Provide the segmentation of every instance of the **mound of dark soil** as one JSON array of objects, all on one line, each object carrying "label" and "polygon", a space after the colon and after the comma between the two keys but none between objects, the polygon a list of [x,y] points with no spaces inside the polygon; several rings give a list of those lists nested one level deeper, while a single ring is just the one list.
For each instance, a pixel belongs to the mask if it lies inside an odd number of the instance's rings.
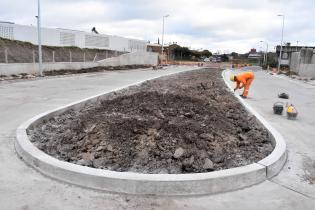
[{"label": "mound of dark soil", "polygon": [[30,139],[38,148],[61,160],[91,167],[120,171],[130,171],[142,173],[195,173],[211,171],[241,166],[256,162],[267,156],[273,149],[268,132],[257,122],[255,117],[248,114],[242,106],[228,90],[221,78],[221,72],[213,69],[196,70],[150,81],[139,86],[133,87],[128,90],[118,92],[100,103],[83,108],[80,112],[70,111],[55,117],[29,130]]}]

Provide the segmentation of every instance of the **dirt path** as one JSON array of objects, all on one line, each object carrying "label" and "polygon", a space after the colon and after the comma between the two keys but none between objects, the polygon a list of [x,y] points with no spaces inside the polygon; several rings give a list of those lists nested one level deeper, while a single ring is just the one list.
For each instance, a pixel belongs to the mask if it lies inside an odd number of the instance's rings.
[{"label": "dirt path", "polygon": [[183,73],[150,81],[138,86],[110,95],[108,99],[95,106],[86,107],[80,112],[69,111],[60,116],[55,117],[28,131],[33,143],[47,153],[59,159],[86,166],[121,171],[130,171],[142,173],[194,173],[225,169],[249,164],[261,160],[273,150],[268,133],[261,125],[257,123],[254,117],[249,115],[238,101],[228,91],[221,77],[221,72],[213,69],[205,69],[196,71]]}]

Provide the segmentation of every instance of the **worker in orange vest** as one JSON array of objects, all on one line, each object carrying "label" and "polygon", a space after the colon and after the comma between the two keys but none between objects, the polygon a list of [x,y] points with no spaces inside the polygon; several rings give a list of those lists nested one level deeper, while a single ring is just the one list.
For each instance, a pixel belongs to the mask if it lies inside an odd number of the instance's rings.
[{"label": "worker in orange vest", "polygon": [[231,75],[230,80],[234,82],[236,82],[236,89],[235,87],[234,92],[238,89],[240,89],[244,88],[243,94],[239,96],[241,96],[243,98],[247,98],[249,90],[251,84],[254,79],[254,74],[251,72],[246,72],[236,75]]}]

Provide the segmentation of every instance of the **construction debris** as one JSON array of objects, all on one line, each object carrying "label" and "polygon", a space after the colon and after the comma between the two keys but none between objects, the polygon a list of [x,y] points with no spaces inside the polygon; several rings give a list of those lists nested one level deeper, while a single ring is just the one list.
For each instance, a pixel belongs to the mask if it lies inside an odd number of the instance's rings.
[{"label": "construction debris", "polygon": [[277,97],[284,99],[289,99],[289,95],[286,93],[281,93],[277,95],[279,96]]}]

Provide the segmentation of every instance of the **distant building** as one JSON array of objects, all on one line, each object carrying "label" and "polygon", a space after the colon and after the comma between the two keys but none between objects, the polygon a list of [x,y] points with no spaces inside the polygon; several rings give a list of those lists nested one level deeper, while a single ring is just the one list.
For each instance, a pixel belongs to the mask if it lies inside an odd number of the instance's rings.
[{"label": "distant building", "polygon": [[209,58],[209,59],[211,62],[218,63],[222,62],[222,59],[220,55],[214,55]]},{"label": "distant building", "polygon": [[262,54],[261,52],[257,52],[255,48],[253,48],[253,50],[252,48],[248,54],[247,59],[248,57],[248,62],[249,62],[256,65],[261,65],[263,60],[262,58]]},{"label": "distant building", "polygon": [[[161,44],[157,44],[149,43],[147,45],[147,51],[150,52],[155,52],[161,54],[162,49],[162,45]],[[165,45],[164,48],[165,50]]]},{"label": "distant building", "polygon": [[[180,47],[179,45],[175,44],[171,44],[169,45],[164,45],[163,49],[164,53],[164,54],[168,60],[174,60],[175,58],[174,50],[178,47]],[[147,46],[147,51],[149,52],[153,52],[157,53],[162,54],[162,45],[160,44],[155,43],[155,44],[148,43]]]},{"label": "distant building", "polygon": [[[53,46],[57,46],[61,47],[66,46],[73,46],[83,48],[105,49],[110,50],[125,52],[132,52],[141,51],[143,52],[147,50],[147,41],[127,38],[123,37],[115,36],[111,35],[99,34],[94,33],[75,30],[56,28],[58,29],[48,28],[41,28],[42,40],[42,45]],[[22,41],[29,42],[36,45],[38,44],[37,32],[37,28],[33,26],[30,26],[15,24],[11,22],[0,22],[0,37],[9,39]]]},{"label": "distant building", "polygon": [[257,53],[256,49],[252,48],[254,49],[251,49],[248,55],[248,58],[251,59],[259,59],[263,56],[259,53]]},{"label": "distant building", "polygon": [[[282,46],[282,54],[280,62],[280,66],[287,67],[289,67],[291,62],[292,54],[295,52],[301,52],[299,51],[303,48],[306,48],[315,49],[315,47],[309,46],[291,46],[289,42],[288,44]],[[279,60],[281,46],[279,44],[276,48],[277,60]]]}]

